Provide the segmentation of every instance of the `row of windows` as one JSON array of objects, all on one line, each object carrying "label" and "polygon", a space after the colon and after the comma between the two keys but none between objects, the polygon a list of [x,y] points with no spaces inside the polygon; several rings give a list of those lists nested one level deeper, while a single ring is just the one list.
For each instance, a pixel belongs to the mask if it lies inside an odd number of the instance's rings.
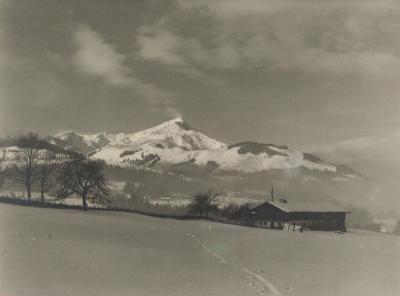
[{"label": "row of windows", "polygon": [[267,221],[259,220],[261,221],[257,221],[256,225],[260,226],[271,227],[271,228],[273,227],[277,228],[282,227],[282,223],[281,222],[273,221]]},{"label": "row of windows", "polygon": [[287,223],[276,221],[257,220],[259,221],[256,221],[256,226],[266,227],[271,228],[282,228],[286,225],[294,225],[303,227],[324,226],[334,226],[338,224],[338,220],[323,220],[325,221],[317,220],[306,220],[298,221],[291,223]]}]

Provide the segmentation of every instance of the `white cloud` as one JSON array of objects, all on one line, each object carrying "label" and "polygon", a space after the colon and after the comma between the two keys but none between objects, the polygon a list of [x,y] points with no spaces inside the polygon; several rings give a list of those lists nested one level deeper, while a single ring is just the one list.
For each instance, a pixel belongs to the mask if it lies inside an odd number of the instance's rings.
[{"label": "white cloud", "polygon": [[170,66],[179,71],[197,78],[205,76],[202,70],[218,68],[221,69],[231,69],[237,67],[241,62],[241,58],[235,47],[228,43],[222,43],[215,47],[211,48],[207,48],[198,40],[194,38],[187,38],[181,37],[165,28],[161,28],[157,25],[153,27],[146,26],[139,29],[136,37],[136,41],[139,47],[138,56],[145,60],[157,62]]},{"label": "white cloud", "polygon": [[[72,58],[72,62],[78,69],[82,73],[96,77],[102,80],[105,84],[116,87],[122,87],[132,91],[133,93],[141,95],[144,98],[154,107],[151,108],[163,106],[164,113],[171,114],[170,109],[173,108],[172,94],[152,83],[145,82],[135,77],[133,71],[127,64],[127,56],[121,53],[117,52],[116,48],[111,44],[106,42],[99,33],[90,28],[88,25],[81,24],[73,34],[73,40],[76,46],[76,50]],[[157,55],[154,50],[153,56]]]},{"label": "white cloud", "polygon": [[200,78],[205,75],[199,70],[191,66],[189,59],[184,55],[185,49],[185,44],[187,40],[178,36],[174,33],[160,27],[160,23],[153,27],[147,26],[140,27],[137,33],[136,42],[139,48],[138,52],[138,56],[143,59],[149,61],[157,62],[164,65],[170,66],[177,71],[195,78]]},{"label": "white cloud", "polygon": [[[400,40],[397,33],[400,23],[390,15],[388,8],[400,6],[391,0],[361,4],[355,1],[341,2],[322,1],[318,2],[308,1],[277,1],[255,0],[244,1],[226,0],[177,0],[178,13],[172,13],[163,17],[160,22],[139,32],[137,39],[140,49],[139,55],[144,59],[154,61],[177,68],[184,72],[201,72],[205,70],[253,69],[262,67],[277,70],[289,71],[296,70],[314,74],[325,73],[337,75],[347,74],[376,77],[398,73],[400,69]],[[204,39],[204,31],[198,21],[204,18],[215,23],[208,37]],[[399,40],[388,45],[375,42],[376,38],[385,33],[385,40]],[[178,28],[183,26],[190,28],[192,35],[180,34]]]},{"label": "white cloud", "polygon": [[102,79],[106,84],[117,86],[124,86],[131,85],[135,80],[129,68],[123,64],[126,62],[126,56],[117,52],[113,46],[105,42],[101,35],[86,25],[80,25],[75,32],[73,36],[73,40],[77,47],[77,49],[73,57],[73,61],[80,71],[87,74],[96,76]]}]

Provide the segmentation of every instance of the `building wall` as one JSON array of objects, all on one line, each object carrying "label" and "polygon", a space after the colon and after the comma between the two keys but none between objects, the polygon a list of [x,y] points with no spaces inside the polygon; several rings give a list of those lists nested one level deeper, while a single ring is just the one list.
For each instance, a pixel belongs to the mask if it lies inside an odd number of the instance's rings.
[{"label": "building wall", "polygon": [[283,228],[283,224],[289,221],[289,218],[287,214],[281,210],[271,205],[266,203],[259,206],[252,212],[252,216],[254,220],[254,225],[259,227],[272,228],[281,229]]},{"label": "building wall", "polygon": [[333,231],[336,230],[345,231],[345,213],[343,212],[332,213],[318,212],[301,212],[287,213],[269,204],[263,204],[253,210],[252,215],[254,221],[254,225],[259,227],[276,228],[281,229],[285,223],[296,225],[300,225],[305,228],[313,230],[329,230]]}]

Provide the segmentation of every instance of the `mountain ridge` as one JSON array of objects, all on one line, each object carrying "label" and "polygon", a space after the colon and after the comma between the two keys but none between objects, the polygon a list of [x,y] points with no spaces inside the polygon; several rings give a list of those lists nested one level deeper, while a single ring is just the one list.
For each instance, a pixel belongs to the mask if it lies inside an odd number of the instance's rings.
[{"label": "mountain ridge", "polygon": [[156,165],[181,164],[190,162],[200,167],[213,163],[218,171],[237,171],[243,173],[251,173],[265,171],[273,169],[294,169],[303,167],[309,170],[332,173],[344,178],[354,178],[362,176],[347,166],[343,165],[336,165],[325,162],[320,158],[312,154],[293,150],[284,145],[269,144],[252,141],[246,141],[229,145],[212,138],[192,128],[190,124],[180,117],[178,117],[150,128],[133,133],[110,133],[102,132],[94,134],[84,134],[68,131],[49,137],[51,143],[66,149],[88,154],[94,158],[103,160],[108,164],[120,166],[127,166],[138,161],[146,167],[146,158],[152,166]]}]

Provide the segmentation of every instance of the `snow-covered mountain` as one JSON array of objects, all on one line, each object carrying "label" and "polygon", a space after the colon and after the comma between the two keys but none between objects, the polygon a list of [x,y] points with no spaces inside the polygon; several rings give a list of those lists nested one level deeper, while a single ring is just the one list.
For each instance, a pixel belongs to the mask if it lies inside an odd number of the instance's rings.
[{"label": "snow-covered mountain", "polygon": [[125,166],[135,163],[152,166],[157,165],[172,165],[190,163],[201,167],[211,165],[218,171],[235,171],[245,173],[251,173],[275,169],[283,170],[287,169],[304,168],[315,171],[328,172],[340,175],[342,177],[351,178],[356,177],[357,173],[348,168],[327,163],[313,155],[289,149],[288,147],[254,142],[246,142],[235,144],[230,146],[207,136],[191,128],[189,124],[181,118],[177,118],[153,127],[136,133],[128,134],[121,133],[115,134],[102,133],[94,134],[79,134],[71,131],[60,133],[50,138],[51,143],[63,148],[87,153],[90,157],[104,160],[109,164]]},{"label": "snow-covered mountain", "polygon": [[110,142],[109,137],[113,136],[105,133],[91,134],[82,134],[76,133],[72,131],[67,131],[58,134],[54,136],[50,137],[50,143],[61,147],[65,149],[79,152],[83,153],[87,153],[102,147],[106,145]]}]

